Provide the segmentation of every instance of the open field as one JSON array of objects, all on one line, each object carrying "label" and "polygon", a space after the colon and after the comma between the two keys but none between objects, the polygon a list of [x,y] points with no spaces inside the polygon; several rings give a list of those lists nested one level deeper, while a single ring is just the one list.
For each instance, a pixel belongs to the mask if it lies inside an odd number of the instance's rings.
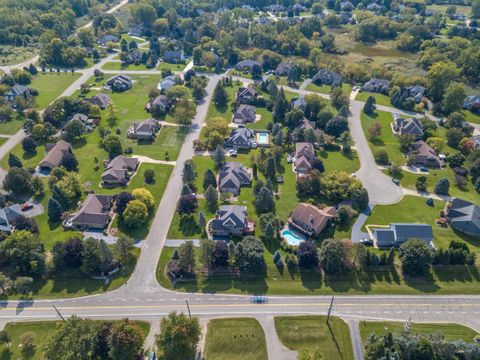
[{"label": "open field", "polygon": [[[13,340],[8,348],[5,344],[0,346],[0,357],[5,360],[12,359],[24,359],[21,353],[21,344],[20,339],[23,334],[27,332],[30,332],[34,334],[34,342],[36,346],[36,350],[33,357],[28,358],[32,360],[44,359],[43,352],[43,347],[51,336],[55,333],[60,322],[50,321],[38,321],[34,322],[26,322],[8,323],[5,325],[5,329]],[[149,323],[140,321],[134,321],[140,327],[143,333],[144,338],[147,336],[150,329]],[[100,325],[104,321],[97,321]]]},{"label": "open field", "polygon": [[125,65],[121,62],[106,62],[102,67],[103,70],[149,70],[146,66],[145,64],[138,64],[140,65],[133,64]]},{"label": "open field", "polygon": [[28,86],[39,91],[39,96],[35,98],[37,107],[39,109],[43,109],[60,96],[65,89],[76,80],[80,77],[80,73],[62,72],[64,73],[43,73],[39,72]]},{"label": "open field", "polygon": [[339,318],[335,317],[330,318],[329,324],[326,323],[326,316],[287,316],[283,317],[274,317],[276,331],[282,343],[288,348],[299,352],[306,351],[312,356],[317,348],[322,354],[324,359],[339,360],[353,360],[354,358],[350,334],[348,326],[344,321]]},{"label": "open field", "polygon": [[12,119],[12,120],[5,122],[0,122],[0,134],[7,135],[12,135],[22,128],[23,124],[24,123],[22,119],[20,119],[18,115],[17,116]]},{"label": "open field", "polygon": [[156,70],[169,70],[173,72],[179,72],[183,71],[186,65],[184,64],[173,64],[164,62],[160,62],[157,66]]},{"label": "open field", "polygon": [[267,354],[265,336],[262,328],[256,319],[248,318],[230,318],[228,319],[215,319],[209,321],[206,338],[204,356],[210,360],[221,360],[225,359],[234,360],[267,360]]},{"label": "open field", "polygon": [[[470,328],[462,325],[451,323],[439,323],[435,324],[431,323],[412,323],[410,329],[410,333],[421,335],[429,335],[437,333],[441,333],[445,339],[450,341],[463,340],[467,342],[472,342],[474,337],[479,333]],[[385,334],[389,332],[400,334],[404,332],[404,322],[367,322],[363,321],[359,323],[361,336],[364,344],[370,334],[374,333],[378,335]]]}]

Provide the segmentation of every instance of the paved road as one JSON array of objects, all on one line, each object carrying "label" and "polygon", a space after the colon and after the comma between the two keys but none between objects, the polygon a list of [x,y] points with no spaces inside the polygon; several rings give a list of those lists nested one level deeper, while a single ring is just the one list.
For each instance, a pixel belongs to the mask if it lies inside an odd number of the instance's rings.
[{"label": "paved road", "polygon": [[[122,1],[105,12],[108,14],[111,14],[125,5],[130,1],[127,0],[122,0]],[[93,24],[93,20],[89,22],[81,27],[79,28],[81,29],[88,28],[92,26]]]},{"label": "paved road", "polygon": [[363,344],[359,328],[358,320],[352,319],[348,320],[348,324],[353,345],[354,358],[357,360],[363,360]]}]

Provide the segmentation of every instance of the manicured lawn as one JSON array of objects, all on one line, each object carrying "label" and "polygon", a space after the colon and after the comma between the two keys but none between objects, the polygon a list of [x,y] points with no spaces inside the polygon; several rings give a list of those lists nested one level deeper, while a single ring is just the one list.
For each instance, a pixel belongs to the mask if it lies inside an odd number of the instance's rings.
[{"label": "manicured lawn", "polygon": [[145,64],[141,64],[137,65],[133,64],[125,65],[121,62],[106,62],[102,67],[103,70],[149,70],[146,66]]},{"label": "manicured lawn", "polygon": [[[134,156],[135,155],[143,155],[158,160],[167,160],[166,153],[168,150],[168,156],[170,161],[175,161],[177,158],[186,135],[185,129],[180,127],[168,126],[164,126],[158,134],[154,142],[146,141],[138,141],[126,138],[124,141],[126,147],[132,146]],[[125,134],[131,123],[125,123],[125,130],[121,133]]]},{"label": "manicured lawn", "polygon": [[209,106],[207,118],[218,117],[223,117],[228,122],[232,122],[233,113],[233,109],[231,105],[232,101],[234,100],[236,91],[242,86],[240,85],[235,85],[235,82],[234,85],[225,88],[228,95],[228,101],[227,106],[223,107],[218,106],[212,101]]},{"label": "manicured lawn", "polygon": [[172,64],[164,62],[160,62],[157,67],[157,70],[170,70],[174,72],[182,72],[186,65],[184,64]]},{"label": "manicured lawn", "polygon": [[[447,341],[463,340],[467,342],[473,342],[473,338],[479,333],[468,327],[453,323],[412,323],[410,329],[410,333],[421,335],[429,335],[437,333],[441,333]],[[373,333],[380,335],[390,332],[400,334],[404,332],[404,322],[367,322],[363,321],[359,324],[362,341],[365,342],[370,334]]]},{"label": "manicured lawn", "polygon": [[[24,167],[31,167],[35,168],[38,164],[45,156],[45,147],[42,145],[38,145],[36,152],[32,154],[24,152],[22,147],[20,143],[12,149],[11,153],[17,156],[22,162]],[[9,169],[8,162],[8,154],[0,160],[0,166],[7,170]],[[6,140],[5,138],[1,140]]]},{"label": "manicured lawn", "polygon": [[0,122],[0,134],[8,135],[12,135],[22,128],[23,124],[23,120],[17,117],[7,122]]},{"label": "manicured lawn", "polygon": [[256,319],[248,318],[229,318],[227,319],[215,319],[209,321],[205,344],[205,349],[204,354],[207,359],[212,360],[220,360],[224,359],[235,360],[267,360],[267,352],[264,331],[259,323]]},{"label": "manicured lawn", "polygon": [[463,110],[461,111],[465,117],[465,120],[469,122],[474,122],[472,123],[480,124],[480,115],[473,113],[467,110]]},{"label": "manicured lawn", "polygon": [[391,104],[389,96],[383,94],[375,93],[363,92],[359,92],[354,100],[366,102],[368,97],[372,95],[375,99],[377,105],[382,105],[392,107],[394,106]]},{"label": "manicured lawn", "polygon": [[64,90],[76,80],[80,77],[81,73],[73,73],[69,72],[65,73],[42,73],[41,72],[34,76],[29,87],[38,90],[39,94],[36,98],[36,102],[37,108],[42,109],[47,106],[63,93]]},{"label": "manicured lawn", "polygon": [[261,130],[266,130],[269,123],[273,121],[272,118],[272,113],[265,108],[256,107],[256,114],[261,116],[259,120],[253,123],[249,123],[248,122],[247,127],[254,129]]},{"label": "manicured lawn", "polygon": [[[325,94],[329,94],[332,88],[331,86],[327,85],[322,85],[320,86],[313,83],[310,83],[306,88],[306,90],[312,91]],[[342,88],[345,93],[349,96],[352,90],[352,86],[351,85],[346,83],[342,83]]]},{"label": "manicured lawn", "polygon": [[316,153],[323,162],[325,167],[325,171],[329,172],[334,171],[342,171],[350,173],[356,172],[360,167],[360,163],[356,151],[346,154],[340,151],[320,151]]},{"label": "manicured lawn", "polygon": [[9,139],[5,138],[1,138],[0,136],[0,146],[1,146]]},{"label": "manicured lawn", "polygon": [[[10,346],[2,345],[0,347],[0,355],[2,359],[22,359],[24,358],[21,353],[21,342],[20,340],[21,336],[27,332],[32,332],[34,335],[34,342],[36,346],[36,350],[33,357],[29,358],[33,360],[40,359],[44,359],[43,352],[43,348],[49,339],[57,330],[57,326],[61,323],[57,321],[33,321],[31,322],[10,322],[5,325],[5,329],[12,339]],[[140,321],[134,321],[142,330],[144,339],[148,335],[150,328],[149,323]],[[104,323],[104,321],[95,321],[99,323]]]},{"label": "manicured lawn", "polygon": [[326,322],[326,316],[288,316],[284,317],[274,317],[276,331],[281,342],[288,348],[300,352],[307,350],[312,357],[315,349],[319,349],[322,354],[324,359],[339,360],[353,360],[354,358],[350,334],[348,326],[344,321],[336,317],[331,317],[328,325]]},{"label": "manicured lawn", "polygon": [[464,240],[471,245],[471,249],[480,253],[480,241],[471,238],[454,231],[451,227],[444,228],[435,224],[435,219],[439,218],[439,213],[445,206],[445,202],[437,200],[434,201],[434,206],[427,206],[425,198],[413,196],[406,196],[399,202],[392,205],[375,206],[371,215],[366,222],[366,225],[372,224],[377,225],[388,225],[391,223],[424,223],[433,226],[434,243],[436,247],[447,248],[451,240]]},{"label": "manicured lawn", "polygon": [[[386,150],[388,154],[390,162],[392,162],[397,165],[403,165],[406,161],[404,156],[400,149],[400,144],[397,137],[393,133],[391,129],[391,124],[393,120],[391,113],[382,111],[376,111],[375,113],[368,115],[362,112],[361,117],[361,124],[368,141],[373,154],[382,149]],[[381,134],[377,139],[372,141],[368,131],[371,126],[378,122],[381,126]]]}]

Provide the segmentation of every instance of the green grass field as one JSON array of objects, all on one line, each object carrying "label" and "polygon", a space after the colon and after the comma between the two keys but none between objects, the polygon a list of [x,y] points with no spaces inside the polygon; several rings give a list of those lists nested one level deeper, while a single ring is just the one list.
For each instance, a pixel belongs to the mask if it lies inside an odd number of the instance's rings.
[{"label": "green grass field", "polygon": [[[324,94],[329,94],[332,88],[331,86],[327,85],[322,85],[320,86],[313,83],[310,83],[306,88],[306,90],[312,91]],[[352,90],[352,86],[351,85],[346,83],[342,83],[342,88],[345,93],[349,96]]]},{"label": "green grass field", "polygon": [[169,70],[173,72],[179,72],[183,71],[186,65],[184,64],[172,64],[164,62],[160,62],[157,67],[156,69],[159,70]]},{"label": "green grass field", "polygon": [[24,123],[22,119],[16,117],[11,120],[6,122],[0,122],[0,134],[7,135],[12,135],[22,128],[23,124]]},{"label": "green grass field", "polygon": [[[463,340],[467,342],[473,342],[473,338],[479,333],[470,328],[462,325],[451,323],[412,323],[410,329],[410,333],[420,335],[429,335],[437,333],[441,333],[447,341]],[[361,336],[364,344],[370,333],[374,333],[378,335],[385,334],[389,332],[400,334],[404,332],[404,322],[367,322],[363,321],[359,323]]]},{"label": "green grass field", "polygon": [[205,344],[205,349],[204,354],[206,359],[213,360],[220,360],[224,359],[235,360],[267,360],[267,352],[264,332],[257,319],[247,318],[229,318],[227,319],[215,319],[209,321]]},{"label": "green grass field", "polygon": [[299,352],[306,351],[312,356],[315,349],[319,349],[322,354],[324,359],[335,360],[353,360],[354,358],[350,334],[348,326],[341,318],[331,317],[328,326],[325,316],[290,316],[288,317],[274,317],[276,331],[282,343],[288,348]]},{"label": "green grass field", "polygon": [[[20,340],[21,336],[27,332],[32,332],[34,335],[34,342],[36,346],[36,350],[31,360],[37,360],[44,359],[43,352],[43,347],[47,342],[51,336],[55,333],[60,322],[52,321],[39,321],[35,322],[24,322],[8,323],[5,325],[5,329],[12,339],[10,346],[2,345],[0,347],[0,358],[4,360],[25,359],[22,355],[21,352]],[[150,330],[150,326],[149,323],[140,321],[134,321],[141,329],[143,333],[143,337],[146,338]],[[103,323],[103,321],[98,321],[98,323]]]},{"label": "green grass field", "polygon": [[366,102],[366,101],[369,96],[373,96],[375,98],[377,106],[378,105],[382,105],[392,107],[394,106],[391,104],[389,96],[383,94],[375,93],[363,92],[359,92],[356,97],[355,100],[360,101]]},{"label": "green grass field", "polygon": [[125,65],[121,62],[106,62],[102,67],[103,70],[149,70],[146,66],[145,64],[141,64],[137,65],[133,64]]},{"label": "green grass field", "polygon": [[[393,133],[391,129],[391,124],[393,120],[391,113],[382,111],[376,111],[375,113],[368,115],[362,112],[361,119],[362,128],[368,141],[373,154],[377,153],[379,150],[384,149],[387,151],[390,161],[397,165],[403,165],[406,161],[404,156],[400,149],[400,144],[397,137]],[[378,122],[381,126],[381,134],[377,139],[373,140],[371,138],[368,131],[371,126]]]},{"label": "green grass field", "polygon": [[80,77],[81,73],[72,73],[68,72],[66,73],[38,73],[33,79],[29,87],[38,90],[39,94],[36,98],[36,104],[38,109],[42,109],[47,106],[63,93],[64,90],[76,80]]}]

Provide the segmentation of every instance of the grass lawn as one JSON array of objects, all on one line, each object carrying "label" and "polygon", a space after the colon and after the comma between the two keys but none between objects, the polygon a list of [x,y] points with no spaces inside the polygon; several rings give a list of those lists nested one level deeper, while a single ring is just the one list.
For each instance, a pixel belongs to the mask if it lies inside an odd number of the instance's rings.
[{"label": "grass lawn", "polygon": [[[56,321],[33,321],[31,322],[10,322],[5,325],[5,329],[12,339],[10,346],[2,345],[0,347],[0,357],[5,360],[10,359],[23,359],[20,349],[21,349],[20,345],[21,343],[20,339],[23,334],[27,332],[32,332],[34,335],[34,342],[36,346],[36,350],[33,357],[29,358],[30,360],[44,359],[43,352],[43,348],[51,336],[56,332],[57,328],[61,323]],[[141,329],[143,333],[143,337],[147,338],[150,328],[149,323],[140,321],[134,321]],[[104,321],[95,321],[98,323],[104,323]]]},{"label": "grass lawn", "polygon": [[478,124],[480,124],[480,115],[470,112],[472,111],[465,110],[460,111],[462,112],[465,117],[465,119],[466,121]]},{"label": "grass lawn", "polygon": [[[382,111],[376,111],[375,113],[368,115],[362,112],[361,117],[361,125],[373,154],[377,153],[379,150],[384,149],[387,151],[390,161],[397,165],[403,165],[406,161],[404,156],[400,149],[400,144],[397,137],[393,133],[391,129],[391,124],[393,120],[391,113]],[[370,138],[368,130],[374,123],[379,123],[381,126],[381,134],[375,141]]]},{"label": "grass lawn", "polygon": [[41,73],[41,72],[34,76],[29,87],[38,90],[39,94],[36,98],[36,102],[37,108],[42,109],[48,106],[53,101],[62,94],[65,89],[80,77],[81,73],[73,73],[69,72],[65,73]]},{"label": "grass lawn", "polygon": [[257,107],[256,110],[257,115],[260,115],[260,119],[257,121],[253,123],[249,123],[248,122],[247,127],[258,130],[266,130],[269,123],[273,121],[273,117],[272,112],[269,111],[265,108]]},{"label": "grass lawn", "polygon": [[274,317],[275,327],[280,340],[287,348],[300,352],[307,350],[311,356],[316,349],[320,349],[324,359],[335,360],[353,360],[354,358],[350,334],[348,326],[344,321],[336,317],[331,317],[328,326],[325,316],[287,316],[283,317]]},{"label": "grass lawn", "polygon": [[[410,333],[420,335],[428,335],[438,333],[443,334],[444,338],[449,341],[463,340],[467,342],[473,342],[473,338],[479,333],[468,327],[453,323],[412,323],[410,329]],[[390,332],[400,334],[404,332],[404,322],[369,322],[363,321],[359,324],[362,341],[365,342],[370,334],[373,333],[380,335]]]},{"label": "grass lawn", "polygon": [[[306,90],[312,91],[325,94],[329,94],[332,88],[331,86],[327,85],[322,85],[320,86],[313,83],[309,83],[306,88]],[[342,88],[345,93],[349,96],[352,90],[352,86],[351,85],[346,83],[342,83]]]},{"label": "grass lawn", "polygon": [[[123,140],[126,147],[132,146],[134,156],[135,155],[143,155],[158,160],[167,160],[166,153],[168,150],[168,161],[175,161],[177,158],[186,135],[184,128],[171,126],[165,126],[161,128],[154,142],[146,141],[138,141],[127,138]],[[127,129],[133,122],[125,123],[123,134],[126,134]]]},{"label": "grass lawn", "polygon": [[213,360],[220,360],[224,359],[235,360],[267,360],[267,352],[264,332],[261,326],[257,320],[252,318],[229,318],[227,319],[215,319],[209,321],[205,344],[205,349],[204,354],[206,359]]},{"label": "grass lawn", "polygon": [[325,150],[317,152],[318,157],[323,161],[325,168],[327,172],[336,171],[342,171],[350,173],[356,172],[360,167],[360,162],[356,151],[346,154],[340,151],[326,151]]},{"label": "grass lawn", "polygon": [[22,128],[24,121],[17,116],[11,120],[6,122],[0,122],[0,134],[8,135],[12,135]]},{"label": "grass lawn", "polygon": [[209,106],[207,118],[218,117],[222,117],[230,123],[232,121],[233,113],[233,109],[231,105],[235,97],[235,93],[242,85],[235,85],[224,87],[228,95],[228,99],[227,106],[223,107],[218,106],[212,101]]},{"label": "grass lawn", "polygon": [[149,70],[146,66],[145,64],[141,64],[137,65],[133,64],[125,65],[121,62],[106,62],[102,67],[103,70]]},{"label": "grass lawn", "polygon": [[368,97],[372,95],[375,99],[377,105],[382,105],[392,107],[394,106],[391,104],[389,96],[383,94],[366,92],[359,92],[354,100],[366,102]]},{"label": "grass lawn", "polygon": [[179,72],[183,71],[186,66],[185,64],[173,64],[164,62],[160,62],[157,67],[156,70],[169,70],[173,72]]}]

